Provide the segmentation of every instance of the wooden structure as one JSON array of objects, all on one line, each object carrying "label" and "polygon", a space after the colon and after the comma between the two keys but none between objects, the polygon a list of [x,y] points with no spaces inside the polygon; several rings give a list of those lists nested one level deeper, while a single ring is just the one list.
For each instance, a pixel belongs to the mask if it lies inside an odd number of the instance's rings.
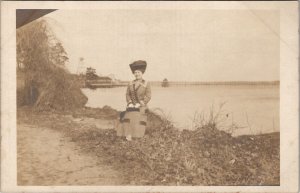
[{"label": "wooden structure", "polygon": [[86,69],[86,78],[85,83],[86,87],[94,89],[97,88],[109,88],[114,86],[113,80],[110,77],[106,76],[99,76],[96,74],[96,70],[90,67]]},{"label": "wooden structure", "polygon": [[169,87],[169,83],[167,79],[165,78],[162,83],[161,86],[164,87]]}]

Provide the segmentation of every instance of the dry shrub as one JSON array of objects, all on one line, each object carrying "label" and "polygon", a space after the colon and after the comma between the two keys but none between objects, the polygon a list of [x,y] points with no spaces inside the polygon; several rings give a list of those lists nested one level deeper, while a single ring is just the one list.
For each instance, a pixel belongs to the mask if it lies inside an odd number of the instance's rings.
[{"label": "dry shrub", "polygon": [[[40,110],[70,110],[84,106],[87,101],[87,97],[80,90],[79,85],[75,84],[69,72],[66,70],[65,65],[68,60],[67,54],[64,49],[62,44],[56,37],[45,20],[38,20],[17,29],[17,72],[24,74],[24,78],[25,86],[23,90],[18,92],[18,97],[28,97],[23,100],[18,98],[25,104],[33,105]],[[31,90],[37,90],[37,99],[33,101],[33,96],[24,94],[25,93],[32,93]]]},{"label": "dry shrub", "polygon": [[246,128],[239,125],[238,125],[234,122],[232,113],[229,112],[223,109],[226,103],[227,102],[221,102],[216,108],[214,104],[212,104],[208,112],[202,111],[200,112],[196,111],[191,119],[192,121],[192,129],[195,130],[205,128],[217,128],[220,130],[225,131],[230,134],[235,134],[236,131],[244,128]]}]

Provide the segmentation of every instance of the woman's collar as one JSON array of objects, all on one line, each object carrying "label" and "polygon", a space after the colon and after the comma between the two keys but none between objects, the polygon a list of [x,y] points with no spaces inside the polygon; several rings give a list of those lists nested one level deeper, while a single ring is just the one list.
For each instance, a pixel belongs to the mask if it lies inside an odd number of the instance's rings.
[{"label": "woman's collar", "polygon": [[146,81],[143,79],[137,80],[139,79],[136,79],[132,81],[133,85],[135,83],[137,83],[145,87],[146,87]]},{"label": "woman's collar", "polygon": [[144,83],[146,81],[143,79],[135,79],[134,82],[139,82]]}]

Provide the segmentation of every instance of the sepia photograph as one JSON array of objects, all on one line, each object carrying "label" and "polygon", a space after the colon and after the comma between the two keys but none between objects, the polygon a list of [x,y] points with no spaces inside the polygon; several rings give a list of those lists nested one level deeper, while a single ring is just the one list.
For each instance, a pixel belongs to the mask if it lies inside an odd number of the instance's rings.
[{"label": "sepia photograph", "polygon": [[[142,7],[140,2],[133,5],[123,2],[124,6],[103,6],[99,3],[93,8],[43,6],[42,8],[26,6],[15,9],[15,35],[14,60],[16,65],[11,67],[15,72],[15,87],[11,87],[15,93],[15,125],[16,185],[21,187],[40,186],[105,186],[148,187],[249,186],[267,186],[278,187],[282,186],[282,150],[281,145],[288,141],[280,138],[288,131],[283,118],[288,115],[281,112],[284,108],[285,100],[282,94],[287,87],[286,80],[287,75],[282,73],[284,53],[298,55],[297,50],[284,38],[282,28],[282,14],[290,12],[287,22],[295,27],[298,22],[297,2],[286,5],[285,12],[272,7],[285,3],[268,2],[261,8],[254,7],[261,2],[248,3],[236,2],[239,6],[228,9],[212,3],[205,10],[197,3],[182,3],[183,7],[167,2],[145,2]],[[292,131],[297,133],[298,127],[294,127]]]}]

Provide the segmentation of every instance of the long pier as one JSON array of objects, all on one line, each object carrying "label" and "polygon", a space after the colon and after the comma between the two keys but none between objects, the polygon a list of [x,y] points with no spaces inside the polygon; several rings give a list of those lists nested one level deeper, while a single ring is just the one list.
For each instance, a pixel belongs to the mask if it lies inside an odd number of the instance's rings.
[{"label": "long pier", "polygon": [[[251,82],[247,81],[243,82],[241,81],[233,82],[235,81],[219,82],[197,82],[179,81],[169,81],[168,83],[168,87],[185,86],[279,86],[281,82],[277,81],[261,81]],[[89,86],[91,87],[98,88],[106,88],[119,87],[123,87],[128,85],[130,81],[120,81],[116,83],[100,83],[102,84],[93,83]],[[162,81],[149,81],[149,82],[151,85],[152,86],[162,86]],[[87,85],[83,86],[86,87]]]},{"label": "long pier", "polygon": [[[233,86],[237,86],[241,85],[241,86],[245,85],[254,86],[263,86],[261,85],[270,86],[278,86],[280,85],[280,81],[217,81],[211,82],[213,81],[208,82],[200,81],[169,81],[168,84],[170,86],[205,86],[203,85],[210,86],[215,86],[224,85]],[[154,86],[160,86],[162,85],[162,81],[149,81],[150,84]],[[122,85],[126,85],[130,82],[128,81],[123,81],[119,83]]]}]

